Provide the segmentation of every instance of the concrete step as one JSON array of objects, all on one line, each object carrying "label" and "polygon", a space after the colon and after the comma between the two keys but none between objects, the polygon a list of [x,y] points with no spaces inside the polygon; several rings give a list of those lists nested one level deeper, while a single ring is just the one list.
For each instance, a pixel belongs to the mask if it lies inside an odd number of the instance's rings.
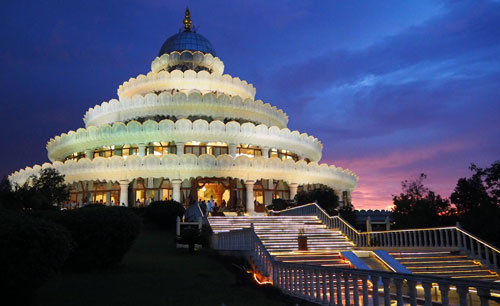
[{"label": "concrete step", "polygon": [[[343,258],[340,253],[341,250],[353,249],[353,243],[349,241],[339,230],[330,230],[315,216],[296,216],[292,217],[274,216],[244,216],[239,217],[208,217],[212,229],[215,233],[250,227],[252,223],[256,233],[262,241],[268,252],[278,260],[288,262],[329,266],[349,267],[349,265]],[[298,251],[298,237],[299,231],[303,231],[308,238],[308,251]]]},{"label": "concrete step", "polygon": [[445,277],[458,278],[488,280],[499,280],[498,275],[494,272],[483,266],[478,262],[469,258],[465,255],[461,255],[456,251],[445,251],[429,252],[421,251],[419,252],[391,252],[390,255],[391,255],[413,273],[423,275],[433,275]]}]

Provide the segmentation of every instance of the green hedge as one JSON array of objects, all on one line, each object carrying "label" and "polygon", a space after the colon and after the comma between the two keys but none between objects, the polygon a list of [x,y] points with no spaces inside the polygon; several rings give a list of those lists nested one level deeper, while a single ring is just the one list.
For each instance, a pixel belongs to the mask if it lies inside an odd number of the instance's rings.
[{"label": "green hedge", "polygon": [[155,201],[145,208],[144,214],[144,218],[146,222],[152,223],[158,227],[165,229],[175,229],[176,220],[178,216],[182,218],[185,212],[184,206],[178,202],[171,200],[167,201]]},{"label": "green hedge", "polygon": [[27,216],[20,212],[15,212],[0,210],[0,286],[2,293],[2,300],[14,302],[21,305],[30,303],[30,298],[34,290],[40,287],[49,277],[60,269],[71,252],[73,245],[70,234],[67,230],[60,226],[42,219]]},{"label": "green hedge", "polygon": [[48,214],[47,218],[67,228],[71,234],[76,244],[76,248],[66,263],[66,267],[71,270],[82,271],[86,271],[105,268],[109,267],[121,261],[126,252],[130,249],[141,228],[141,219],[126,207],[109,207],[100,205],[99,207],[87,207],[79,209],[66,211],[62,211],[56,214]]}]

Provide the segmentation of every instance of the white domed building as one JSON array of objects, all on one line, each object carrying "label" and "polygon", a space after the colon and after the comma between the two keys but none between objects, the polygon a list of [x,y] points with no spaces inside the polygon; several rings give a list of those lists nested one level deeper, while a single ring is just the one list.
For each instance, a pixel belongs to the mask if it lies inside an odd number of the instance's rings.
[{"label": "white domed building", "polygon": [[317,138],[287,128],[288,116],[281,110],[260,100],[255,100],[256,90],[252,84],[224,73],[224,65],[207,39],[194,30],[187,9],[183,30],[167,39],[161,48],[159,55],[153,60],[150,72],[124,82],[118,89],[118,97],[89,109],[83,119],[86,127],[56,136],[47,143],[48,156],[51,162],[26,168],[9,175],[10,182],[21,184],[30,176],[45,168],[54,168],[64,175],[71,188],[71,200],[80,203],[90,202],[133,206],[136,202],[149,203],[154,200],[173,199],[184,203],[189,199],[206,199],[213,196],[218,205],[225,203],[228,209],[234,208],[240,200],[248,212],[255,212],[254,200],[266,205],[270,204],[273,198],[292,199],[300,189],[307,190],[321,186],[328,186],[334,189],[342,201],[350,201],[350,194],[356,187],[358,178],[353,172],[331,165],[319,164],[323,146]]}]

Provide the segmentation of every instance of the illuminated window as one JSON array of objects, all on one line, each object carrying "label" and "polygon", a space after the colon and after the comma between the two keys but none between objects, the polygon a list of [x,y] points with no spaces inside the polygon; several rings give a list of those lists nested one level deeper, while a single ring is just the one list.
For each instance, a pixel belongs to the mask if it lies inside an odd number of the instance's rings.
[{"label": "illuminated window", "polygon": [[262,156],[262,150],[257,146],[244,144],[240,144],[237,148],[237,155],[241,155],[251,157]]},{"label": "illuminated window", "polygon": [[273,148],[274,149],[270,149],[270,157],[276,157],[282,160],[292,159],[292,160],[296,161],[299,159],[297,155],[289,151],[281,149],[277,149]]}]

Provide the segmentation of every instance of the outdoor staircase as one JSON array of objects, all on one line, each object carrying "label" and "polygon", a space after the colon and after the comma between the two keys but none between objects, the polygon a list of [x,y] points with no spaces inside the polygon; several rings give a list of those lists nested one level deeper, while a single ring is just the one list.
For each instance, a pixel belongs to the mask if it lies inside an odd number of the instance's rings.
[{"label": "outdoor staircase", "polygon": [[[249,227],[253,224],[255,232],[271,256],[278,261],[313,265],[342,267],[346,268],[350,267],[349,262],[342,256],[341,251],[354,249],[354,244],[345,237],[341,231],[328,229],[317,216],[227,216],[223,217],[207,217],[214,233],[226,232]],[[461,255],[458,251],[430,251],[421,249],[413,251],[398,251],[388,253],[414,274],[494,281],[500,281],[499,274],[485,267],[478,261],[469,258],[465,255]],[[300,229],[304,229],[304,234],[308,239],[308,251],[299,251],[297,238]]]},{"label": "outdoor staircase", "polygon": [[[214,233],[218,233],[222,232],[250,227],[252,222],[256,233],[270,254],[277,260],[285,262],[291,262],[305,264],[328,266],[345,267],[349,267],[349,263],[341,255],[340,251],[353,249],[353,245],[340,231],[328,229],[316,216],[235,216],[231,217],[227,216],[225,217],[208,217],[208,220]],[[297,239],[300,229],[304,229],[304,235],[308,237],[308,251],[299,251]]]},{"label": "outdoor staircase", "polygon": [[401,263],[410,271],[415,274],[450,277],[451,278],[458,278],[495,281],[499,281],[499,275],[495,272],[485,267],[479,262],[469,258],[465,255],[461,255],[458,251],[406,251],[404,252],[390,252],[389,254]]},{"label": "outdoor staircase", "polygon": [[[309,205],[286,216],[240,216],[208,217],[208,221],[215,235],[212,244],[215,249],[223,251],[246,251],[252,265],[254,279],[260,283],[270,282],[284,293],[318,304],[342,304],[344,299],[348,299],[356,305],[362,292],[364,296],[370,296],[370,301],[378,300],[380,304],[389,302],[403,301],[403,290],[393,290],[389,300],[379,295],[380,291],[370,290],[371,286],[381,288],[381,282],[372,283],[373,278],[388,280],[390,288],[401,286],[401,279],[411,292],[417,293],[411,298],[416,306],[416,298],[425,299],[425,305],[431,305],[434,301],[448,304],[450,301],[458,305],[458,295],[449,295],[447,290],[441,292],[441,296],[430,295],[417,288],[419,283],[435,284],[439,287],[448,286],[453,288],[464,287],[470,291],[467,299],[474,305],[487,305],[492,302],[490,298],[500,292],[500,278],[496,272],[484,266],[478,261],[461,254],[456,250],[461,249],[473,258],[486,254],[486,261],[498,269],[499,251],[458,227],[379,232],[367,234],[358,232],[337,217],[324,216],[324,212],[317,207]],[[366,258],[362,252],[370,251],[370,234],[381,242],[375,249],[392,249],[389,254],[407,268],[412,274],[394,272],[399,276],[392,278],[393,272],[387,272],[384,263],[371,257]],[[338,227],[359,244],[358,254],[370,269],[362,270],[355,269],[339,270],[335,268],[352,268],[350,263],[340,252],[354,249],[355,245],[339,230],[329,229],[321,220],[331,227]],[[308,251],[298,251],[298,235],[303,231],[308,240]],[[322,219],[316,216],[302,215],[312,213],[312,206]],[[464,298],[463,291],[459,291],[461,304]],[[328,266],[335,267],[321,269],[317,266]],[[252,226],[253,230],[240,230]],[[389,265],[393,260],[387,257]]]}]

